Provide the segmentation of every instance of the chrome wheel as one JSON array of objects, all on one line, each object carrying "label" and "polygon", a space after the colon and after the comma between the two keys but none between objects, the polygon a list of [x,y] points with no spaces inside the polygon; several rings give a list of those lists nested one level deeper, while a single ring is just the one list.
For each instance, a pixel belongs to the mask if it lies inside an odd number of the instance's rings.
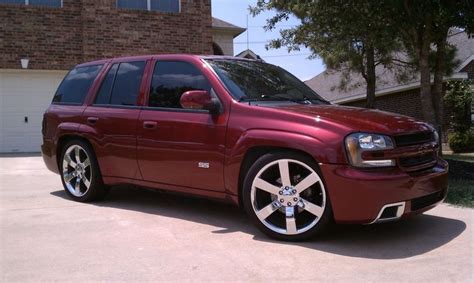
[{"label": "chrome wheel", "polygon": [[74,144],[67,148],[64,154],[62,164],[63,171],[62,172],[62,176],[65,185],[67,189],[73,196],[77,197],[81,197],[85,195],[88,191],[91,185],[92,176],[91,163],[90,158],[84,148],[76,144]]},{"label": "chrome wheel", "polygon": [[250,197],[252,207],[257,217],[266,227],[275,232],[284,235],[296,235],[304,233],[314,227],[322,217],[326,206],[326,194],[325,189],[320,177],[316,171],[303,162],[291,159],[280,159],[269,163],[260,170],[255,177],[252,183]]}]

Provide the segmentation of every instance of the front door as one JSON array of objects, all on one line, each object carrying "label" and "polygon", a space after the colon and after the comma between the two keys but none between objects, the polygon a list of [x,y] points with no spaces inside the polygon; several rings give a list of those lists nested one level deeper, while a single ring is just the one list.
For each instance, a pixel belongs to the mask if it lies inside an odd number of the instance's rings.
[{"label": "front door", "polygon": [[205,90],[213,93],[210,83],[198,68],[191,63],[180,61],[158,61],[155,65],[150,87],[148,107],[144,107],[140,114],[138,125],[138,162],[144,180],[159,183],[206,190],[219,191],[224,191],[223,169],[225,146],[226,118],[225,114],[211,115],[207,110],[191,110],[181,108],[179,101],[182,94],[189,90]]}]

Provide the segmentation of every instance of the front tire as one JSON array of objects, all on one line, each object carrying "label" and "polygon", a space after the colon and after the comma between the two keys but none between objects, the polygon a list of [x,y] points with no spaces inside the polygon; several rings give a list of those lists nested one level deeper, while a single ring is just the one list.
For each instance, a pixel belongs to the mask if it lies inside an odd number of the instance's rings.
[{"label": "front tire", "polygon": [[267,235],[280,240],[295,241],[305,240],[324,230],[332,218],[332,213],[329,199],[318,166],[314,160],[304,155],[291,152],[277,152],[267,154],[259,158],[250,168],[244,181],[243,194],[244,209],[259,229]]},{"label": "front tire", "polygon": [[61,169],[61,179],[65,190],[69,197],[76,201],[83,202],[88,202],[102,199],[108,193],[108,188],[103,184],[102,179],[97,161],[95,157],[94,152],[89,144],[81,140],[72,140],[65,144],[61,156],[61,160],[59,166]]}]

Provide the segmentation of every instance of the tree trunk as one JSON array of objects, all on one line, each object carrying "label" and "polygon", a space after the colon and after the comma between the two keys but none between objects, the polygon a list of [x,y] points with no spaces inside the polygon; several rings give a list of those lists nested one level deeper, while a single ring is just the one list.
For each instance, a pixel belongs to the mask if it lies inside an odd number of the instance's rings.
[{"label": "tree trunk", "polygon": [[444,135],[444,106],[443,79],[445,72],[446,48],[447,32],[446,30],[446,35],[438,39],[436,43],[437,47],[435,65],[434,75],[433,90],[433,104],[436,116],[437,122],[437,129],[439,133],[441,142]]},{"label": "tree trunk", "polygon": [[367,64],[366,69],[366,84],[367,82],[366,94],[367,98],[366,99],[366,108],[375,108],[375,94],[376,88],[375,55],[375,51],[373,46],[369,46],[366,51],[367,60],[366,63]]},{"label": "tree trunk", "polygon": [[437,127],[437,123],[436,114],[434,110],[434,106],[433,101],[431,90],[431,82],[429,60],[430,46],[432,37],[431,34],[431,21],[428,15],[425,24],[424,30],[419,33],[418,52],[419,60],[420,82],[420,92],[421,108],[423,117],[425,121]]}]

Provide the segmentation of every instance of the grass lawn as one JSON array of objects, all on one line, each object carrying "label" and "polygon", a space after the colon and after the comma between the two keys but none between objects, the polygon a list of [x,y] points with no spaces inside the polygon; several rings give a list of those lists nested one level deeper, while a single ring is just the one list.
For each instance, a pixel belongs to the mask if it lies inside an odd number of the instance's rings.
[{"label": "grass lawn", "polygon": [[474,180],[466,179],[453,179],[449,178],[448,193],[445,202],[456,205],[464,206],[474,208]]},{"label": "grass lawn", "polygon": [[441,157],[447,160],[452,160],[463,161],[471,163],[474,163],[474,153],[460,153],[444,152],[443,150],[443,156]]},{"label": "grass lawn", "polygon": [[469,153],[457,154],[449,152],[443,152],[443,158],[447,160],[450,166],[449,170],[448,193],[445,201],[451,204],[474,208],[474,153]]}]

